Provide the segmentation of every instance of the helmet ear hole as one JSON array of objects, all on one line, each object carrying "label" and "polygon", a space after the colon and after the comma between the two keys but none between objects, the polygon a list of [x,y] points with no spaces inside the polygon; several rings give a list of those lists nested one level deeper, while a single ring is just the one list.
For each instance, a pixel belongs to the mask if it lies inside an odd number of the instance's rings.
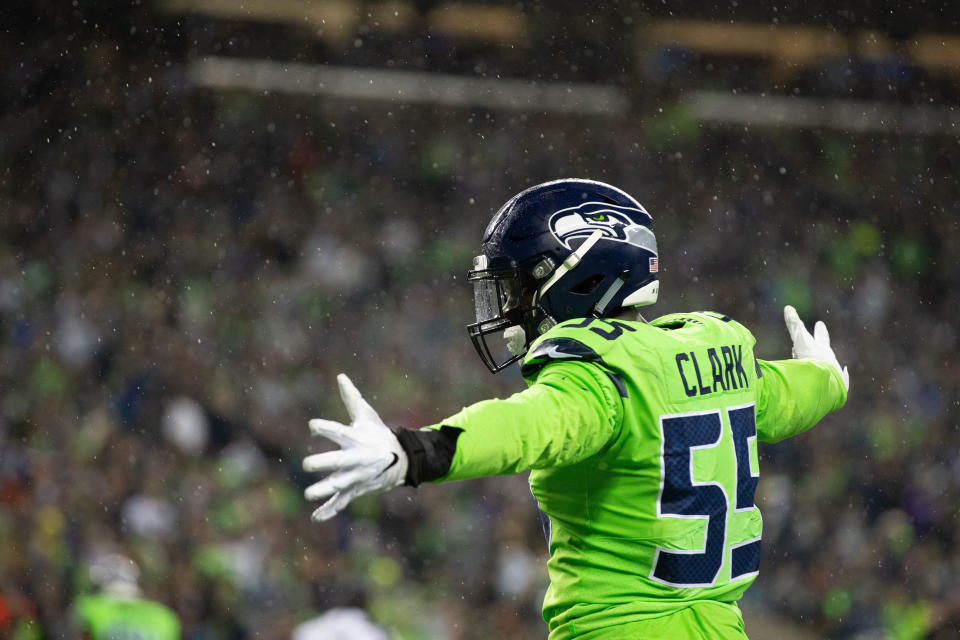
[{"label": "helmet ear hole", "polygon": [[605,278],[604,274],[597,273],[583,280],[570,289],[570,292],[581,295],[587,295],[593,292],[596,288]]}]

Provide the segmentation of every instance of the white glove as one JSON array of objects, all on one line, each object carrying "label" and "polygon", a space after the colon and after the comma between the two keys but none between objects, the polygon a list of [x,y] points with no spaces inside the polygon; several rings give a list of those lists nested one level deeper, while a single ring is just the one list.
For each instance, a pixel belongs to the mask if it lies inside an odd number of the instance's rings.
[{"label": "white glove", "polygon": [[348,377],[342,373],[337,376],[341,397],[353,422],[348,426],[335,421],[316,419],[308,421],[312,434],[325,437],[340,445],[342,449],[308,456],[303,461],[303,469],[308,472],[333,471],[329,476],[307,488],[303,494],[308,501],[331,497],[314,511],[311,517],[314,522],[329,520],[357,497],[372,492],[393,488],[403,483],[407,472],[408,460],[395,435],[382,421],[377,413],[363,398]]},{"label": "white glove", "polygon": [[841,367],[835,354],[830,345],[829,335],[825,325],[821,320],[815,323],[813,336],[807,331],[795,308],[787,304],[784,308],[784,318],[788,331],[793,343],[792,356],[797,359],[808,358],[825,362],[836,368],[840,373],[847,391],[849,389],[849,376],[847,367]]}]

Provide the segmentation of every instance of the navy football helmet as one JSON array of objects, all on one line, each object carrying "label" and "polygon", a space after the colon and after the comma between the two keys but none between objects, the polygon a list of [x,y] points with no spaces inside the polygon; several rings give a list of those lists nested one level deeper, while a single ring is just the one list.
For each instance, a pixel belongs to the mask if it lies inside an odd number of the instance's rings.
[{"label": "navy football helmet", "polygon": [[[467,280],[473,282],[477,322],[468,325],[469,336],[485,365],[495,373],[523,357],[532,341],[556,324],[573,318],[590,317],[602,318],[617,314],[624,308],[654,304],[658,295],[658,254],[651,217],[639,202],[617,187],[591,180],[565,179],[539,184],[514,196],[499,209],[485,231],[480,255],[476,257]],[[492,347],[488,341],[494,334],[503,334],[504,348]]]}]

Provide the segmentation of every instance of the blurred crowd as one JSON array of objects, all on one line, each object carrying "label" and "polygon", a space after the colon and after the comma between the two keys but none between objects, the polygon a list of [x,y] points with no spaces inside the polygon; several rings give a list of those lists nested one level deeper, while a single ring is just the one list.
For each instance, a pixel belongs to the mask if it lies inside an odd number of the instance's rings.
[{"label": "blurred crowd", "polygon": [[0,635],[25,639],[69,634],[69,607],[90,586],[85,567],[99,554],[122,552],[141,564],[144,592],[176,609],[188,639],[283,638],[298,623],[332,606],[363,604],[375,619],[408,639],[540,638],[546,633],[538,611],[545,586],[546,548],[524,476],[400,490],[361,501],[329,524],[312,525],[300,491],[312,480],[298,468],[303,455],[327,446],[308,440],[309,417],[345,418],[333,377],[346,370],[389,424],[413,427],[433,423],[474,401],[522,389],[516,370],[492,377],[475,356],[464,329],[474,308],[464,277],[490,216],[515,190],[564,175],[610,181],[635,195],[652,212],[661,250],[661,301],[651,313],[706,309],[726,312],[754,330],[762,359],[790,357],[781,306],[792,303],[806,320],[825,319],[841,362],[850,366],[852,385],[847,407],[801,437],[762,449],[758,497],[765,519],[762,573],[744,603],[795,622],[826,638],[919,638],[957,629],[960,468],[960,370],[956,365],[960,274],[958,138],[705,127],[675,103],[653,104],[623,120],[378,104],[198,89],[189,85],[184,65],[101,37],[62,50],[0,37],[0,55],[19,62],[0,68],[0,160],[0,537]]}]

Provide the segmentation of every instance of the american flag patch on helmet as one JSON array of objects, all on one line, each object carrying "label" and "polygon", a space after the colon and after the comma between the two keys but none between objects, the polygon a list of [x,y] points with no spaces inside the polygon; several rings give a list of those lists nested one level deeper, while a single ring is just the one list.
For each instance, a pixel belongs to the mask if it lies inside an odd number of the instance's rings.
[{"label": "american flag patch on helmet", "polygon": [[658,273],[658,257],[649,257],[649,273]]}]

